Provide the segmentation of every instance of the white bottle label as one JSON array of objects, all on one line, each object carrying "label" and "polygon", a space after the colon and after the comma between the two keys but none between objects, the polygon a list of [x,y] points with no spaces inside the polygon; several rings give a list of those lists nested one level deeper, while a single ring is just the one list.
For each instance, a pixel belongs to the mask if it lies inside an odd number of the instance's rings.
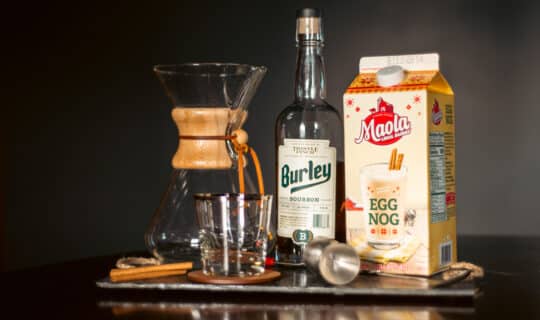
[{"label": "white bottle label", "polygon": [[335,237],[336,150],[336,148],[330,146],[330,140],[294,139],[284,139],[284,145],[279,146],[278,153],[278,179],[277,183],[278,211],[278,236],[290,238],[297,244],[306,243],[314,237],[323,236],[331,238]]}]

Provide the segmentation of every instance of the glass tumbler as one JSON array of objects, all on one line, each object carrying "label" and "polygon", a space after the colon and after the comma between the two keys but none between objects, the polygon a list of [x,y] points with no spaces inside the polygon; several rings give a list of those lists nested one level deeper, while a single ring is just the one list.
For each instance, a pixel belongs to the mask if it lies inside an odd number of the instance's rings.
[{"label": "glass tumbler", "polygon": [[272,195],[246,194],[194,194],[196,212],[199,225],[199,241],[201,253],[202,270],[204,274],[212,276],[236,276],[241,277],[258,275],[265,272],[265,261],[268,243],[272,201]]}]

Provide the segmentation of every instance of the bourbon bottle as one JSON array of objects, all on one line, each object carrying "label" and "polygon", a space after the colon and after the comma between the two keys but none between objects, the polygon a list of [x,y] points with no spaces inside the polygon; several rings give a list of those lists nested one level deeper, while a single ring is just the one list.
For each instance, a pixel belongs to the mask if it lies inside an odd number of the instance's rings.
[{"label": "bourbon bottle", "polygon": [[296,35],[297,51],[297,60],[294,101],[281,112],[276,120],[275,133],[276,156],[277,222],[278,228],[277,233],[276,262],[285,265],[302,265],[302,256],[305,245],[316,236],[323,236],[344,241],[344,218],[339,211],[343,195],[342,124],[339,112],[326,102],[326,84],[324,62],[322,53],[324,42],[321,11],[319,9],[305,8],[297,11],[296,17],[297,21]]}]

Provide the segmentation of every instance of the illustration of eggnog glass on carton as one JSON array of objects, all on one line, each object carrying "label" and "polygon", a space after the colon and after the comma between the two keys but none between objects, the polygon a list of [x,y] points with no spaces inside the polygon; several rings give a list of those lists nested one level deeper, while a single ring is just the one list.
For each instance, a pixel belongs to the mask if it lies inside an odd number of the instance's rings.
[{"label": "illustration of eggnog glass on carton", "polygon": [[412,220],[407,215],[407,168],[402,165],[403,157],[403,153],[396,157],[397,153],[397,149],[393,149],[389,163],[376,163],[367,165],[361,168],[360,173],[360,190],[367,232],[366,236],[368,244],[373,247],[379,249],[392,249],[400,246],[401,241],[405,235],[406,231],[406,222]]}]

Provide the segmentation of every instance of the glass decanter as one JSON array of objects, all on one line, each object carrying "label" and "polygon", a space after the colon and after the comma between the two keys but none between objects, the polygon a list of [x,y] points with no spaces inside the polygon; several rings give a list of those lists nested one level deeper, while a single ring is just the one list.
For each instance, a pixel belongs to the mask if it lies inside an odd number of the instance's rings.
[{"label": "glass decanter", "polygon": [[[179,143],[178,148],[172,160],[173,171],[167,188],[145,234],[146,247],[155,257],[164,262],[184,259],[188,256],[198,257],[199,253],[199,229],[196,218],[193,194],[199,193],[239,193],[238,166],[237,160],[239,156],[235,151],[231,138],[234,130],[240,129],[247,117],[247,107],[266,72],[266,67],[241,64],[219,63],[193,63],[177,65],[158,65],[153,68],[162,83],[173,104],[171,114],[179,133]],[[256,193],[257,189],[244,164],[245,193]]]}]

